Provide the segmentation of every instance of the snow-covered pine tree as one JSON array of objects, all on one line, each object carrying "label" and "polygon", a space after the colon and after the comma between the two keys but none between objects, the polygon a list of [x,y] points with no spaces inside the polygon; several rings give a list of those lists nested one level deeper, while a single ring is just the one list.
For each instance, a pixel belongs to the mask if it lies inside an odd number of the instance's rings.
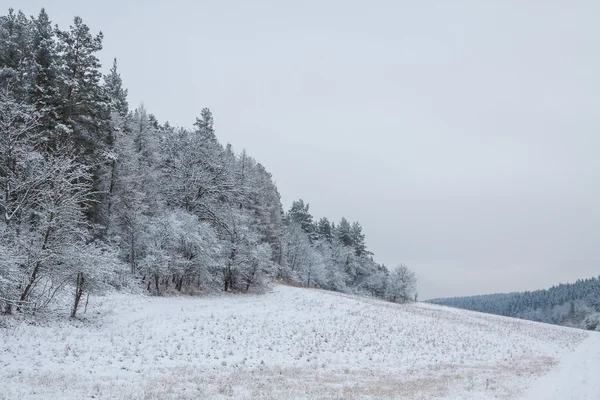
[{"label": "snow-covered pine tree", "polygon": [[117,61],[116,57],[113,61],[113,65],[110,71],[110,73],[104,76],[104,90],[109,99],[112,111],[117,113],[119,116],[124,117],[129,113],[129,107],[127,99],[128,90],[123,87],[122,80],[120,75],[117,70]]}]

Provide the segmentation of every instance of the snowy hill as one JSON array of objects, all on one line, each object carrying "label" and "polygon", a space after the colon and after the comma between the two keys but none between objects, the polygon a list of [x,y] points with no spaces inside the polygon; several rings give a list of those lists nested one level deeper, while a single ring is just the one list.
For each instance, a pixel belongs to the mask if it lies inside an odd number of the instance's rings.
[{"label": "snowy hill", "polygon": [[[587,399],[595,381],[585,378],[599,371],[600,334],[427,304],[399,305],[381,301],[315,290],[276,286],[266,295],[244,295],[203,298],[161,298],[117,294],[93,299],[82,321],[51,322],[46,326],[13,322],[11,328],[0,328],[0,399],[217,399],[234,398],[285,399],[358,398],[413,399],[441,398],[450,399],[534,399],[565,398],[551,386],[560,383],[561,387],[578,386],[571,398]],[[581,365],[577,379],[565,371],[565,362]]]},{"label": "snowy hill", "polygon": [[559,284],[548,289],[523,292],[504,293],[450,298],[441,298],[428,300],[430,303],[506,316],[514,317],[560,325],[600,331],[600,277],[594,277],[587,279],[580,279],[573,283]]}]

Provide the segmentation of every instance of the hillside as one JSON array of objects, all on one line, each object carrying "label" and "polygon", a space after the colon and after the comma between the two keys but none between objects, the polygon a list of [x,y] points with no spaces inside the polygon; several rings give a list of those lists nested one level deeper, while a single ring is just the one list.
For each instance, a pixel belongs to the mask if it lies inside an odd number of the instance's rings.
[{"label": "hillside", "polygon": [[[15,318],[5,319],[11,327],[0,329],[0,385],[0,399],[144,399],[249,398],[356,399],[360,398],[535,399],[536,378],[549,372],[557,373],[564,364],[556,364],[577,349],[588,346],[582,357],[598,355],[598,335],[583,331],[420,303],[404,305],[330,292],[277,285],[265,295],[223,295],[205,298],[182,297],[168,298],[114,294],[92,299],[82,320],[65,320],[28,324]],[[578,359],[587,374],[598,372],[600,361]],[[586,385],[579,385],[579,392],[585,398]]]},{"label": "hillside", "polygon": [[589,279],[580,279],[573,283],[562,284],[556,285],[548,289],[523,292],[506,293],[448,298],[443,298],[427,300],[431,303],[506,316],[527,319],[535,321],[580,328],[600,331],[600,278],[593,277]]}]

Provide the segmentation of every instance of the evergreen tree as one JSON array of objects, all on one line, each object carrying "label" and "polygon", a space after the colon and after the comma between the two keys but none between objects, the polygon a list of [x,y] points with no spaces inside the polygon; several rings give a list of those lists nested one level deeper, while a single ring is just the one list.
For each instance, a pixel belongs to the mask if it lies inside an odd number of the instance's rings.
[{"label": "evergreen tree", "polygon": [[343,216],[340,222],[336,229],[335,233],[337,238],[346,246],[353,246],[354,244],[352,236],[352,231],[350,223]]},{"label": "evergreen tree", "polygon": [[13,97],[18,101],[22,101],[26,99],[27,87],[27,66],[31,51],[30,47],[31,43],[30,22],[24,14],[20,10],[15,14],[14,10],[11,8],[6,16],[0,17],[0,85],[5,86],[10,84]]},{"label": "evergreen tree", "polygon": [[128,93],[127,89],[124,89],[122,85],[122,80],[120,75],[117,71],[117,61],[116,57],[113,61],[113,65],[109,74],[104,76],[104,89],[110,101],[112,111],[116,112],[119,116],[124,117],[128,114],[129,108],[127,98]]},{"label": "evergreen tree", "polygon": [[33,55],[30,66],[31,83],[29,89],[30,101],[34,104],[41,115],[40,124],[48,136],[52,135],[52,130],[55,126],[59,116],[57,112],[57,107],[60,102],[60,90],[58,84],[58,78],[61,72],[61,68],[60,60],[57,56],[57,51],[54,31],[48,16],[43,8],[37,18],[32,21],[33,28],[32,39],[32,51]]},{"label": "evergreen tree", "polygon": [[294,222],[300,225],[301,229],[308,234],[312,234],[314,229],[313,222],[313,218],[309,211],[309,203],[305,204],[303,200],[299,199],[298,201],[294,201],[290,209],[287,214],[287,218],[290,222]]},{"label": "evergreen tree", "polygon": [[196,118],[194,125],[201,136],[207,140],[214,142],[216,142],[216,138],[214,128],[214,122],[213,117],[211,111],[207,108],[203,108],[201,111],[201,118]]},{"label": "evergreen tree", "polygon": [[350,231],[350,235],[353,247],[354,247],[356,255],[360,257],[369,254],[366,249],[365,236],[362,232],[362,227],[358,222],[354,222],[351,227]]},{"label": "evergreen tree", "polygon": [[320,239],[324,239],[330,242],[333,238],[333,234],[334,230],[332,225],[326,217],[323,217],[318,221],[317,226],[317,232],[319,236]]},{"label": "evergreen tree", "polygon": [[71,128],[75,134],[76,145],[85,151],[89,152],[93,151],[107,141],[110,135],[109,129],[110,121],[110,103],[100,83],[102,76],[100,69],[100,63],[95,54],[102,49],[103,32],[94,36],[90,33],[90,29],[85,25],[80,17],[75,17],[72,25],[68,31],[55,30],[59,40],[58,44],[61,58],[65,61],[61,77],[62,101],[60,105],[60,113],[63,123]]}]

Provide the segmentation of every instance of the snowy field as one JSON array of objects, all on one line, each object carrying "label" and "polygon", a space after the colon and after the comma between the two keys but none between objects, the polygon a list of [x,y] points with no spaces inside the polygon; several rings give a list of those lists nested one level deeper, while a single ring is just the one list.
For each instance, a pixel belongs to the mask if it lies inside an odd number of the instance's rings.
[{"label": "snowy field", "polygon": [[32,324],[0,319],[0,324],[9,325],[0,329],[0,399],[290,399],[430,399],[587,399],[600,398],[600,391],[593,392],[597,397],[586,397],[585,391],[598,384],[600,357],[600,334],[425,304],[402,305],[315,290],[276,286],[266,295],[241,295],[201,298],[160,298],[118,294],[92,298],[82,320]]}]

